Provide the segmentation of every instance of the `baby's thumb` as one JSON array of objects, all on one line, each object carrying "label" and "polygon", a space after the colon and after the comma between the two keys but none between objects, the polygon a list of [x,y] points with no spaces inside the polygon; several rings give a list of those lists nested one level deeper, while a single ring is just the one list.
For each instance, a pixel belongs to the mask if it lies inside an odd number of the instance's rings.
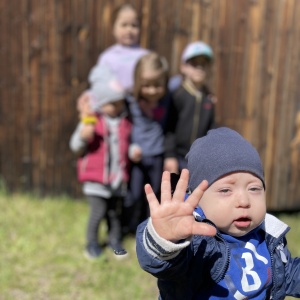
[{"label": "baby's thumb", "polygon": [[215,236],[216,234],[216,228],[213,226],[202,222],[198,222],[196,220],[193,227],[193,234],[196,235],[211,236]]}]

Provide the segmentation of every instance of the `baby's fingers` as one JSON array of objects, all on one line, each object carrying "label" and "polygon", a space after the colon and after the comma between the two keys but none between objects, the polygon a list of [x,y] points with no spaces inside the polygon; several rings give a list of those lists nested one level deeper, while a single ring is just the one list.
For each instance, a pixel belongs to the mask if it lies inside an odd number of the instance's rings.
[{"label": "baby's fingers", "polygon": [[163,204],[171,201],[172,198],[171,193],[171,185],[170,172],[166,171],[164,171],[162,175],[161,186],[161,204]]},{"label": "baby's fingers", "polygon": [[208,186],[208,182],[205,180],[204,179],[193,192],[189,196],[186,201],[188,203],[194,208],[199,204],[200,200]]},{"label": "baby's fingers", "polygon": [[183,169],[181,173],[180,177],[177,183],[173,198],[175,202],[183,202],[184,200],[188,184],[189,175],[189,171],[187,169]]},{"label": "baby's fingers", "polygon": [[144,188],[146,195],[147,200],[149,205],[150,211],[150,212],[152,211],[159,206],[159,203],[157,198],[150,184],[146,184]]}]

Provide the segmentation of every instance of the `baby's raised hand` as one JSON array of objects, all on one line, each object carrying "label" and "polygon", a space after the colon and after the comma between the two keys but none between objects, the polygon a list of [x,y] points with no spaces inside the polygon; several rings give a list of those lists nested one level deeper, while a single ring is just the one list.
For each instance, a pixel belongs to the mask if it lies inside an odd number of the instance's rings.
[{"label": "baby's raised hand", "polygon": [[182,171],[173,196],[171,194],[170,174],[167,170],[163,173],[161,185],[161,202],[158,201],[149,183],[145,186],[145,190],[150,209],[150,213],[153,226],[159,236],[172,242],[176,242],[189,237],[194,234],[212,236],[216,234],[216,230],[214,227],[204,223],[198,222],[194,219],[193,213],[194,209],[198,204],[203,194],[207,187],[207,182],[203,181],[193,192],[186,201],[184,201],[188,182],[189,174],[188,170],[184,169]]}]

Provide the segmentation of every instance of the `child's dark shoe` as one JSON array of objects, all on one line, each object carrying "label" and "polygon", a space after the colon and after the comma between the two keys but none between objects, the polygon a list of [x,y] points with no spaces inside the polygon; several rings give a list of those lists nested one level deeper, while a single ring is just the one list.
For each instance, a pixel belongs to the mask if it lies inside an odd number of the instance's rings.
[{"label": "child's dark shoe", "polygon": [[86,258],[87,258],[91,260],[97,259],[102,253],[102,251],[101,247],[97,244],[90,244],[92,245],[87,245],[84,253]]},{"label": "child's dark shoe", "polygon": [[119,259],[123,259],[127,257],[128,257],[128,253],[127,252],[122,246],[120,243],[116,243],[118,244],[111,244],[110,246],[112,249],[115,256],[115,258]]}]

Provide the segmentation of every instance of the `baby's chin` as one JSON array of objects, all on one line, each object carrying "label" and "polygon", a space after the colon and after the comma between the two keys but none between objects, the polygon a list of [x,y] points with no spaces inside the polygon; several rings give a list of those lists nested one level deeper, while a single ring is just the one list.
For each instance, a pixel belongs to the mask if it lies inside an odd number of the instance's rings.
[{"label": "baby's chin", "polygon": [[228,233],[226,234],[236,237],[241,237],[246,235],[252,230],[247,230],[249,231],[242,231],[238,232]]},{"label": "baby's chin", "polygon": [[230,228],[226,230],[220,230],[226,234],[236,237],[241,237],[246,235],[255,228],[258,226],[250,226],[250,225],[247,227],[239,227],[233,226],[233,228]]}]

